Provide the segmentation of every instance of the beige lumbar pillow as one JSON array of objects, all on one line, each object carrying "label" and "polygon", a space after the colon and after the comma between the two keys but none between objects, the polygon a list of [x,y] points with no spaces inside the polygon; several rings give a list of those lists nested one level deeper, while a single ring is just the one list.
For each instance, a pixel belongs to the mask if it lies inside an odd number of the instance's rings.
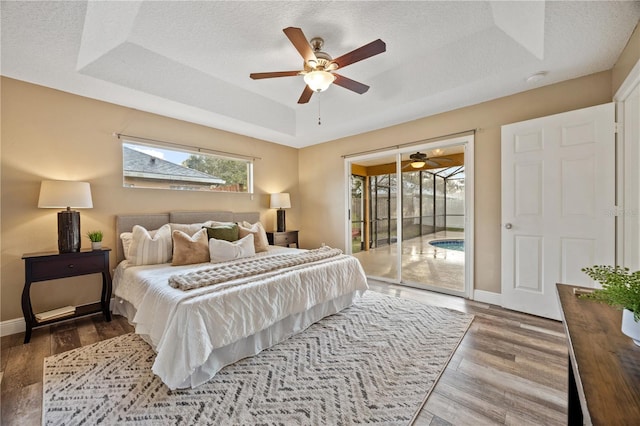
[{"label": "beige lumbar pillow", "polygon": [[204,263],[209,261],[209,256],[208,237],[206,229],[202,229],[191,236],[186,233],[179,230],[174,230],[172,234],[173,242],[173,256],[172,265],[176,266],[200,263]]},{"label": "beige lumbar pillow", "polygon": [[238,232],[239,234],[239,238],[242,238],[250,234],[254,236],[254,247],[256,253],[267,251],[269,245],[265,230],[260,222],[256,222],[255,224],[251,224],[245,221],[239,224]]},{"label": "beige lumbar pillow", "polygon": [[253,235],[250,234],[236,241],[232,242],[213,238],[209,239],[209,253],[211,262],[220,262],[254,256],[256,252],[255,252]]}]

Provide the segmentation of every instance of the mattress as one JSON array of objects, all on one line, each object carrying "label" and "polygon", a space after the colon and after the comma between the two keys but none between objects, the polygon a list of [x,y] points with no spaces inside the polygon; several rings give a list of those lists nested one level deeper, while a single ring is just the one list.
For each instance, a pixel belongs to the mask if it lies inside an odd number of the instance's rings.
[{"label": "mattress", "polygon": [[[197,386],[209,380],[221,368],[242,358],[253,355],[303,329],[327,315],[332,314],[348,306],[367,289],[366,277],[357,259],[351,256],[340,255],[319,261],[276,270],[254,276],[245,277],[205,287],[185,291],[171,287],[168,283],[171,276],[212,268],[210,263],[182,266],[161,265],[129,266],[126,261],[120,263],[116,269],[113,282],[115,300],[114,313],[125,315],[135,327],[136,331],[158,352],[152,370],[172,389]],[[269,246],[269,251],[256,255],[262,258],[289,253],[295,254],[300,250]]]}]

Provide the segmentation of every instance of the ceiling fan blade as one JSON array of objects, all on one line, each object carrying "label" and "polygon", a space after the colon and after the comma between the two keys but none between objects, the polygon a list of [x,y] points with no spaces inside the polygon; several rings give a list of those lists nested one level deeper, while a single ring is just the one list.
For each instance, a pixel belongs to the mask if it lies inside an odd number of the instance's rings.
[{"label": "ceiling fan blade", "polygon": [[285,34],[303,58],[306,64],[310,60],[316,61],[316,57],[306,37],[300,28],[294,27],[288,27],[283,30]]},{"label": "ceiling fan blade", "polygon": [[296,76],[300,74],[300,71],[285,71],[281,72],[271,72],[255,73],[251,73],[250,76],[251,79],[259,79],[272,78],[281,77]]},{"label": "ceiling fan blade", "polygon": [[426,164],[427,164],[434,167],[440,167],[442,166],[438,163],[434,161],[430,160],[424,160]]},{"label": "ceiling fan blade", "polygon": [[369,86],[335,73],[332,74],[336,77],[334,81],[335,84],[347,89],[355,92],[361,94],[365,93],[369,88]]},{"label": "ceiling fan blade", "polygon": [[340,69],[341,68],[376,55],[386,51],[386,45],[380,38],[370,43],[345,54],[333,60],[332,63],[336,63]]},{"label": "ceiling fan blade", "polygon": [[439,161],[437,162],[451,163],[455,160],[445,157],[439,157],[437,158],[433,159]]},{"label": "ceiling fan blade", "polygon": [[314,92],[313,91],[309,86],[305,85],[305,87],[298,101],[298,104],[303,104],[308,103],[310,99]]}]

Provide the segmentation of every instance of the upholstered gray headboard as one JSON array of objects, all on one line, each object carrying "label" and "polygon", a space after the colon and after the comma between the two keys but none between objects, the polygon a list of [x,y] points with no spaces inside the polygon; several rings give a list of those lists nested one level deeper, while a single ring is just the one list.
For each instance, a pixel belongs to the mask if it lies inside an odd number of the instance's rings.
[{"label": "upholstered gray headboard", "polygon": [[224,222],[237,222],[246,221],[252,223],[258,222],[260,218],[259,212],[241,212],[219,211],[178,211],[169,213],[155,214],[120,215],[116,216],[116,263],[121,262],[124,258],[122,243],[119,237],[122,232],[131,232],[134,225],[139,225],[144,227],[149,230],[157,229],[167,223],[178,223],[185,224],[206,222],[210,220]]}]

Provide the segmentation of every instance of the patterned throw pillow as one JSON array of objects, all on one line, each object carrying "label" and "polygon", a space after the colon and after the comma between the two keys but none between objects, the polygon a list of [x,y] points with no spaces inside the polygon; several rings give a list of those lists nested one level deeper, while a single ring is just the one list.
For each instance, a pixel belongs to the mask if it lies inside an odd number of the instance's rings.
[{"label": "patterned throw pillow", "polygon": [[207,232],[209,239],[215,238],[215,239],[228,241],[231,242],[235,241],[239,239],[238,225],[234,224],[227,224],[210,227],[203,227]]},{"label": "patterned throw pillow", "polygon": [[220,262],[254,256],[255,254],[253,235],[247,235],[245,237],[233,242],[213,238],[209,239],[209,253],[211,262]]},{"label": "patterned throw pillow", "polygon": [[179,230],[175,230],[172,232],[173,244],[173,253],[172,264],[173,266],[210,262],[207,231],[206,229],[201,229],[192,236],[190,236],[186,233]]},{"label": "patterned throw pillow", "polygon": [[131,242],[128,252],[128,258],[131,265],[147,265],[165,263],[171,261],[172,249],[171,229],[169,224],[165,224],[157,230],[151,231],[146,230],[144,227],[137,225],[133,226]]},{"label": "patterned throw pillow", "polygon": [[242,222],[239,226],[239,237],[242,238],[251,233],[254,237],[254,247],[256,253],[267,251],[269,245],[267,237],[264,228],[260,222],[256,222],[255,224],[251,224],[247,222]]}]

